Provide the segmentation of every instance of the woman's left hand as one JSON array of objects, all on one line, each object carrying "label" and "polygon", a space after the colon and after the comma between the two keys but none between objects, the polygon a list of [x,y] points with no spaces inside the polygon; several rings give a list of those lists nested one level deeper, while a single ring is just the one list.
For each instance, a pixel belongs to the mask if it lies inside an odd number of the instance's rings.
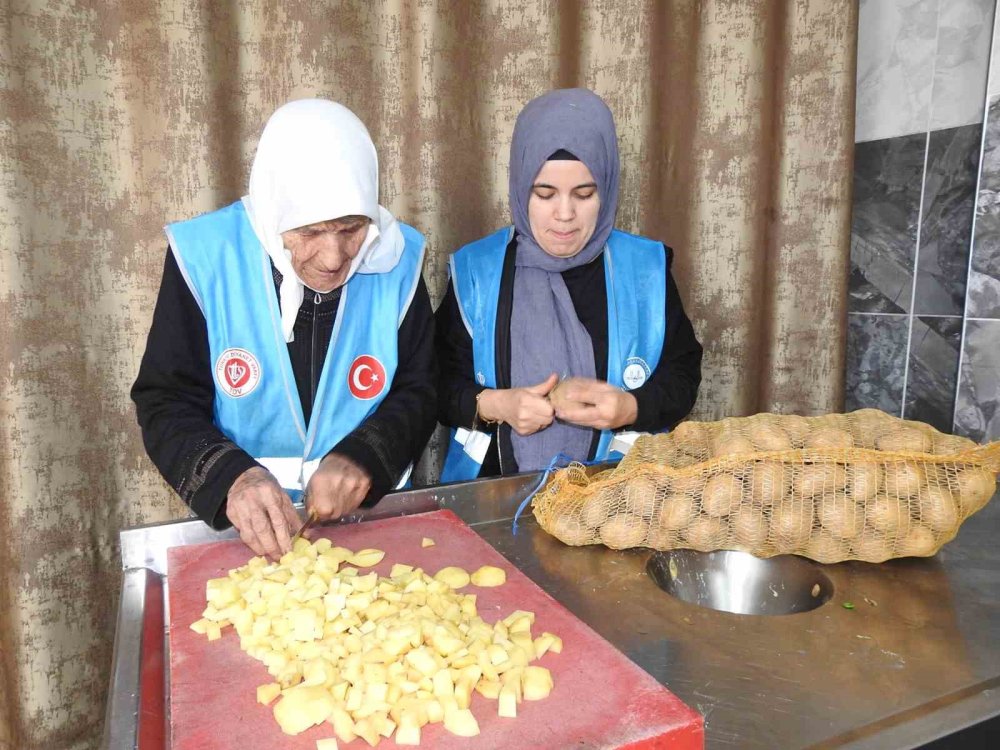
[{"label": "woman's left hand", "polygon": [[637,402],[634,396],[606,382],[587,378],[569,378],[558,385],[558,398],[552,399],[556,410],[556,417],[564,421],[599,430],[614,429],[631,424],[637,419]]},{"label": "woman's left hand", "polygon": [[371,479],[365,470],[349,459],[335,453],[330,453],[324,458],[310,480],[306,492],[306,510],[316,510],[320,520],[333,520],[357,508],[365,498],[371,486]]}]

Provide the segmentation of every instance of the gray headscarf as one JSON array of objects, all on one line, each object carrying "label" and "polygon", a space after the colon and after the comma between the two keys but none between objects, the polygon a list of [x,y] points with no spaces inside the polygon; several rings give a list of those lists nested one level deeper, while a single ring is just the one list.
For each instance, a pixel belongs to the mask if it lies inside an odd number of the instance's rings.
[{"label": "gray headscarf", "polygon": [[[619,160],[615,125],[611,111],[599,96],[586,89],[563,89],[544,94],[528,103],[517,117],[512,140],[509,170],[509,199],[517,240],[517,251],[511,324],[511,385],[516,388],[544,381],[553,371],[561,377],[595,377],[594,353],[590,336],[579,320],[560,272],[590,263],[601,254],[614,225],[619,187]],[[544,252],[532,235],[527,210],[533,183],[544,163],[560,149],[570,152],[588,167],[596,182],[601,204],[594,233],[578,255],[560,259]],[[556,421],[547,428],[527,437],[512,433],[513,452],[521,472],[544,467],[561,451],[575,460],[588,459],[592,430]]]}]

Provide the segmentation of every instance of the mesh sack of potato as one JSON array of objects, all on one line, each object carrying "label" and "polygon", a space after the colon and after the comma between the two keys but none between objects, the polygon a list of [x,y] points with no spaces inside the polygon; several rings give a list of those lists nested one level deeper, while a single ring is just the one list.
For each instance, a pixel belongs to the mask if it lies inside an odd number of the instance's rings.
[{"label": "mesh sack of potato", "polygon": [[954,537],[963,521],[987,503],[994,493],[1000,464],[1000,441],[982,447],[968,439],[942,433],[925,424],[899,419],[872,408],[849,413],[811,417],[765,414],[708,423],[684,422],[671,433],[641,437],[616,468],[591,476],[578,464],[559,471],[533,501],[533,512],[544,529],[569,545],[601,544],[618,549],[644,546],[656,549],[743,550],[760,557],[795,553],[826,563],[853,559],[876,562],[902,556],[929,556]]}]

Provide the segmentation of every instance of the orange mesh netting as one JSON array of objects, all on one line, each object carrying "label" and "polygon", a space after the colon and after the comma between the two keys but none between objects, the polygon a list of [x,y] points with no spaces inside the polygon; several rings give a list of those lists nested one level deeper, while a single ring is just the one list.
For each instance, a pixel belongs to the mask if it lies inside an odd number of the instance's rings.
[{"label": "orange mesh netting", "polygon": [[816,417],[764,414],[709,423],[683,422],[672,433],[642,436],[616,468],[591,476],[578,464],[558,471],[533,501],[534,514],[543,528],[570,546],[600,543],[618,549],[644,546],[656,549],[743,550],[760,557],[795,553],[826,563],[855,559],[874,562],[905,556],[929,556],[954,537],[963,521],[987,503],[994,493],[1000,464],[1000,441],[982,447],[968,439],[939,432],[926,424],[899,419],[872,408],[854,412]]}]

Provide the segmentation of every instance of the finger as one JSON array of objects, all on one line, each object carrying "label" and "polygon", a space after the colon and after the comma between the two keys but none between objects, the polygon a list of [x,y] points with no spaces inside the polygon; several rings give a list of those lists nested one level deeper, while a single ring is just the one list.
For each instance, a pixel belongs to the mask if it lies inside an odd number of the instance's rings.
[{"label": "finger", "polygon": [[258,540],[265,554],[274,559],[278,559],[281,554],[270,518],[265,508],[258,505],[254,510],[250,520],[250,525]]},{"label": "finger", "polygon": [[524,388],[530,393],[540,396],[545,396],[555,387],[559,380],[557,373],[552,373],[547,379],[537,384]]},{"label": "finger", "polygon": [[274,531],[277,546],[281,554],[288,552],[292,547],[291,536],[298,527],[289,525],[284,509],[285,505],[291,506],[290,500],[283,493],[281,498],[267,504],[266,509],[271,525]]},{"label": "finger", "polygon": [[600,418],[600,412],[594,405],[569,405],[557,411],[556,416],[561,420],[585,426],[591,426],[592,422]]}]

